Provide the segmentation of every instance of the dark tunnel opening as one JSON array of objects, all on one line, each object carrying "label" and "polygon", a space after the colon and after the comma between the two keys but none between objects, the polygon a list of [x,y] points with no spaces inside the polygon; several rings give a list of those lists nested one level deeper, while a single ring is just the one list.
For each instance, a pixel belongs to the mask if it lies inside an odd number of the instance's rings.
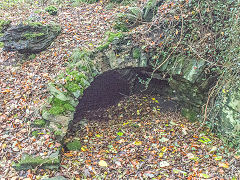
[{"label": "dark tunnel opening", "polygon": [[81,121],[83,117],[86,112],[108,107],[116,104],[124,97],[132,95],[141,93],[148,94],[157,94],[163,96],[169,95],[170,87],[166,78],[156,77],[152,78],[147,88],[145,86],[143,82],[149,79],[151,75],[151,69],[143,68],[128,68],[122,69],[111,70],[103,73],[94,78],[93,82],[90,85],[84,92],[83,96],[79,99],[79,103],[76,108],[76,110],[72,124],[75,124]]}]

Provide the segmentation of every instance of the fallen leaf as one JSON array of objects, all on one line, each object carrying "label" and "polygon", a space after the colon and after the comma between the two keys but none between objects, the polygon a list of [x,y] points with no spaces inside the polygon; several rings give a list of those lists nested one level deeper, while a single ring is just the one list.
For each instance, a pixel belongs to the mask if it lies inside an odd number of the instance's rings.
[{"label": "fallen leaf", "polygon": [[122,136],[123,134],[123,132],[117,132],[118,137],[119,136]]},{"label": "fallen leaf", "polygon": [[106,161],[102,160],[99,161],[99,166],[103,167],[107,167],[108,165]]},{"label": "fallen leaf", "polygon": [[206,178],[206,179],[210,178],[210,176],[206,174],[202,173],[200,175],[201,178]]},{"label": "fallen leaf", "polygon": [[224,163],[220,162],[219,165],[219,167],[228,168],[229,168],[229,167],[228,163]]},{"label": "fallen leaf", "polygon": [[222,160],[222,156],[219,156],[215,157],[215,160],[217,161]]},{"label": "fallen leaf", "polygon": [[161,161],[159,164],[160,167],[166,167],[170,165],[167,161]]},{"label": "fallen leaf", "polygon": [[140,141],[135,141],[134,144],[137,145],[142,145],[142,142]]},{"label": "fallen leaf", "polygon": [[162,142],[166,142],[170,139],[164,138],[166,137],[163,137],[158,141]]}]

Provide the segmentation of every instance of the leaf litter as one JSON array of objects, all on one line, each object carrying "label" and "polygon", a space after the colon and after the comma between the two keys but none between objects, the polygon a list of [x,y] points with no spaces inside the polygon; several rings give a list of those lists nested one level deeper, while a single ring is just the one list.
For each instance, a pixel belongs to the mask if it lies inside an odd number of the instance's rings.
[{"label": "leaf litter", "polygon": [[[148,178],[163,179],[199,179],[203,178],[218,179],[229,179],[235,177],[239,177],[240,168],[239,167],[239,161],[234,156],[233,149],[228,151],[221,141],[208,131],[207,127],[203,132],[195,133],[200,125],[199,123],[191,123],[178,112],[162,112],[155,99],[162,100],[162,97],[147,95],[135,95],[125,98],[116,105],[105,109],[99,109],[95,111],[88,111],[83,118],[88,119],[88,124],[80,130],[74,134],[69,134],[67,138],[70,139],[76,136],[81,139],[83,145],[88,150],[82,151],[72,151],[73,157],[68,157],[63,155],[62,164],[69,167],[79,174],[69,176],[69,178],[79,177],[81,179],[89,178],[94,179],[98,178],[103,179],[144,179]],[[68,168],[61,168],[62,172],[68,170]],[[77,165],[73,163],[73,160],[78,161]],[[89,170],[89,165],[93,170]]]}]

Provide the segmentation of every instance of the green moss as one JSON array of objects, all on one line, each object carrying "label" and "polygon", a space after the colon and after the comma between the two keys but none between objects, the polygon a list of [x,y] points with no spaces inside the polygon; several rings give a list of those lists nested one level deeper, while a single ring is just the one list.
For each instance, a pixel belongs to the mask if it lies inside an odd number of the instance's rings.
[{"label": "green moss", "polygon": [[71,111],[71,112],[75,111],[75,109],[70,103],[66,103],[65,105],[64,103],[64,107],[65,111]]},{"label": "green moss", "polygon": [[103,44],[96,48],[101,51],[108,48],[111,43],[112,43],[115,38],[119,38],[119,39],[123,37],[123,34],[120,32],[116,33],[110,32],[108,34],[108,38],[106,43]]},{"label": "green moss", "polygon": [[129,29],[125,23],[118,21],[116,22],[115,23],[113,27],[114,29],[124,32],[128,32],[129,30]]},{"label": "green moss", "polygon": [[133,51],[133,58],[135,59],[139,59],[141,56],[141,52],[139,48],[135,48]]},{"label": "green moss", "polygon": [[27,40],[28,38],[28,40],[37,38],[45,36],[44,35],[44,33],[26,33],[23,35]]},{"label": "green moss", "polygon": [[60,163],[60,159],[56,155],[54,158],[54,156],[47,158],[44,159],[39,156],[38,157],[34,157],[29,155],[25,155],[18,163],[14,163],[13,166],[16,170],[23,170],[34,169],[36,167],[40,167],[50,169],[56,169],[58,168]]},{"label": "green moss", "polygon": [[46,121],[42,119],[38,119],[34,121],[34,125],[38,127],[42,127],[46,125]]},{"label": "green moss", "polygon": [[82,83],[86,81],[86,76],[83,74],[75,70],[73,71],[67,71],[67,75],[68,74],[66,78],[65,77],[66,83],[64,86],[68,91],[73,92],[81,91],[82,89],[83,88],[84,88],[86,84]]},{"label": "green moss", "polygon": [[69,111],[73,111],[76,109],[67,101],[63,101],[55,97],[54,97],[51,103],[52,106],[49,111],[50,114],[55,115],[63,114],[65,112]]},{"label": "green moss", "polygon": [[58,130],[54,132],[54,135],[57,136],[61,136],[62,132],[63,131]]},{"label": "green moss", "polygon": [[110,42],[110,43],[116,38],[122,38],[123,36],[124,35],[120,32],[116,33],[111,32],[109,33],[108,34],[108,42]]},{"label": "green moss", "polygon": [[10,20],[0,20],[0,33],[4,33],[3,32],[6,28],[10,26],[11,22]]},{"label": "green moss", "polygon": [[82,146],[81,147],[81,142],[78,140],[74,140],[71,142],[67,143],[67,145],[66,145],[68,150],[72,151],[76,151],[80,150]]},{"label": "green moss", "polygon": [[64,107],[58,106],[54,106],[50,108],[49,113],[53,115],[63,114],[65,110]]},{"label": "green moss", "polygon": [[198,113],[196,111],[185,108],[183,108],[181,112],[182,116],[183,116],[189,120],[191,122],[196,122],[198,120],[197,115],[198,117]]},{"label": "green moss", "polygon": [[33,136],[37,137],[39,132],[37,131],[33,131],[32,133],[32,137]]},{"label": "green moss", "polygon": [[39,14],[43,11],[41,10],[35,10],[34,13]]},{"label": "green moss", "polygon": [[4,43],[2,42],[0,42],[0,48],[3,48],[4,47]]},{"label": "green moss", "polygon": [[47,6],[49,7],[45,8],[45,11],[49,13],[51,15],[57,15],[58,9],[54,6]]},{"label": "green moss", "polygon": [[27,22],[26,24],[30,26],[36,27],[37,26],[42,26],[44,25],[40,22]]},{"label": "green moss", "polygon": [[75,92],[81,89],[79,85],[73,82],[68,82],[65,86],[65,88],[71,92]]},{"label": "green moss", "polygon": [[50,24],[52,25],[47,25],[47,27],[53,29],[51,30],[57,33],[60,33],[61,31],[61,26],[54,24]]}]

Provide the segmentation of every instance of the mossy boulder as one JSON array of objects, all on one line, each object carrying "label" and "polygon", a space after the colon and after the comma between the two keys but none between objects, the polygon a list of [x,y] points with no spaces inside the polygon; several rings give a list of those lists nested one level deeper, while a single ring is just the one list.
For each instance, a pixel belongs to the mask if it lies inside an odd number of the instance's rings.
[{"label": "mossy boulder", "polygon": [[50,46],[54,39],[58,36],[61,31],[61,27],[57,25],[43,25],[42,23],[36,22],[32,22],[34,23],[22,23],[16,26],[14,26],[8,29],[0,39],[0,42],[4,42],[4,46],[3,50],[6,51],[18,51],[19,53],[26,54],[31,54],[38,53],[44,50],[49,46]]},{"label": "mossy boulder", "polygon": [[231,143],[240,145],[240,84],[238,80],[236,78],[236,84],[232,87],[227,86],[221,90],[218,97],[215,102],[214,106],[214,110],[211,114],[211,119],[215,120],[215,127],[218,132],[222,135],[231,139]]},{"label": "mossy boulder", "polygon": [[26,154],[24,154],[20,161],[18,163],[14,163],[13,166],[16,170],[21,171],[19,170],[24,170],[33,169],[37,167],[39,168],[46,169],[58,169],[60,164],[60,158],[58,150],[57,152],[53,153],[53,154],[46,158],[41,158],[43,157],[37,156],[37,157]]}]

